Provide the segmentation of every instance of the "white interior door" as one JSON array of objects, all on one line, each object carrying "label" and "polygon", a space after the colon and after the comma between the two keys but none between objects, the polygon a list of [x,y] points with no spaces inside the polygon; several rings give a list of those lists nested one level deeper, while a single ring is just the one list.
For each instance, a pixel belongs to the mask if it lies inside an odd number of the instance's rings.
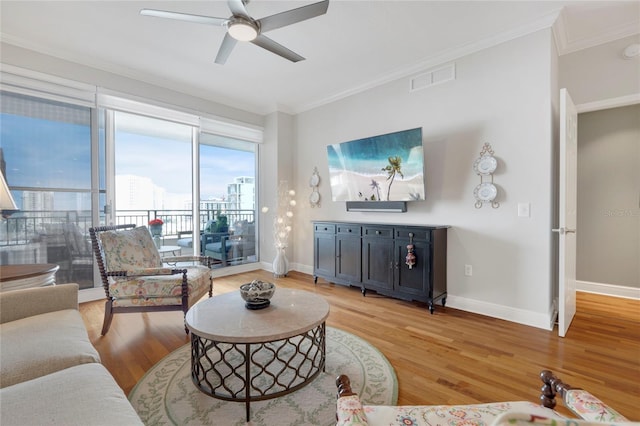
[{"label": "white interior door", "polygon": [[559,229],[554,229],[559,235],[559,323],[558,330],[561,337],[565,336],[576,311],[576,223],[577,201],[577,111],[571,98],[566,89],[561,89],[560,96],[560,143],[559,186]]}]

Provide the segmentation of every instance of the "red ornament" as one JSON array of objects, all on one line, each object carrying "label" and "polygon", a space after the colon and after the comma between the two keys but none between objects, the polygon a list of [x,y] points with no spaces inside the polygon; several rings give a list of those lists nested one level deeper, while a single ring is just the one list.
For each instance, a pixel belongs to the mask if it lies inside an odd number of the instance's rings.
[{"label": "red ornament", "polygon": [[414,253],[414,244],[410,244],[406,246],[408,252],[405,259],[405,263],[411,270],[416,263],[416,257]]}]

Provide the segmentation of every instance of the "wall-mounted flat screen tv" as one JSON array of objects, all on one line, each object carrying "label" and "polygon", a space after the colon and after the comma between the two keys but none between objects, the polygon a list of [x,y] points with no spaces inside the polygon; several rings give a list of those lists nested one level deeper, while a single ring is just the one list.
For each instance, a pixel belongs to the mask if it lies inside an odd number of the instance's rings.
[{"label": "wall-mounted flat screen tv", "polygon": [[407,130],[340,143],[327,146],[330,181],[333,201],[398,201],[421,200],[425,198],[423,149],[422,140],[422,128]]}]

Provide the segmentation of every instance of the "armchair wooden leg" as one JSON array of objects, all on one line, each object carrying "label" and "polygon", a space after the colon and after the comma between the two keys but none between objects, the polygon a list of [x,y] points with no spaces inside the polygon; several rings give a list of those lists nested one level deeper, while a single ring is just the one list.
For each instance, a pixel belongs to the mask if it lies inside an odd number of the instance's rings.
[{"label": "armchair wooden leg", "polygon": [[111,299],[108,299],[105,304],[105,313],[101,335],[105,336],[110,327],[112,321],[113,315],[113,308],[112,303],[113,303]]},{"label": "armchair wooden leg", "polygon": [[185,330],[185,332],[188,336],[189,335],[189,331],[190,332],[187,326],[186,321],[186,312],[185,315],[183,317],[183,322]]}]

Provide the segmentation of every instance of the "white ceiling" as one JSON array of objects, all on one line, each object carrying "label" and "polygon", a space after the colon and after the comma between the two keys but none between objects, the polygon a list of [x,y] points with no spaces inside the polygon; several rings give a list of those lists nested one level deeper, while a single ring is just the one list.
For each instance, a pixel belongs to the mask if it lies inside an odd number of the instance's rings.
[{"label": "white ceiling", "polygon": [[[227,18],[230,14],[225,0],[193,1],[2,1],[0,5],[0,37],[4,42],[264,115],[275,110],[294,113],[308,109],[393,79],[409,75],[469,53],[552,25],[564,6],[555,35],[562,54],[640,33],[640,1],[425,1],[331,0],[327,14],[267,33],[269,37],[305,57],[305,61],[293,63],[251,44],[238,43],[225,65],[218,65],[213,62],[224,34],[223,28],[150,17],[139,16],[142,7]],[[315,2],[254,0],[246,7],[255,19]]]}]

